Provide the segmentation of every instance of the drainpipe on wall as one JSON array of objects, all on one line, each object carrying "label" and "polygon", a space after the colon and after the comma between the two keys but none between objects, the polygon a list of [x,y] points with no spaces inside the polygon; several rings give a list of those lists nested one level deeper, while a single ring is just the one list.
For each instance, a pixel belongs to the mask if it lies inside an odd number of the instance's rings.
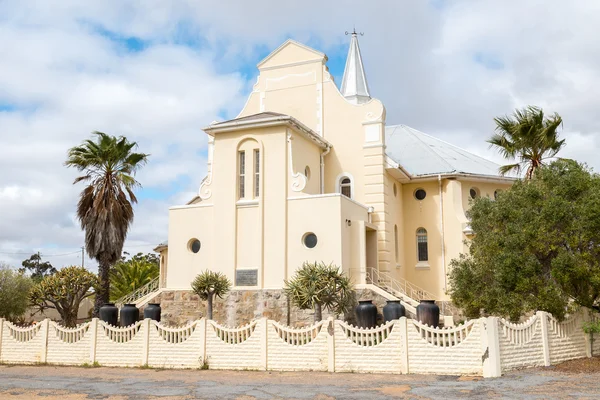
[{"label": "drainpipe on wall", "polygon": [[324,194],[325,187],[324,178],[324,157],[332,150],[329,146],[326,150],[321,153],[320,158],[320,194]]},{"label": "drainpipe on wall", "polygon": [[440,211],[441,233],[442,235],[441,242],[442,262],[444,278],[444,292],[446,292],[447,288],[446,263],[445,265],[445,238],[444,223],[443,204],[442,181],[441,175],[438,175],[439,190],[440,202]]}]

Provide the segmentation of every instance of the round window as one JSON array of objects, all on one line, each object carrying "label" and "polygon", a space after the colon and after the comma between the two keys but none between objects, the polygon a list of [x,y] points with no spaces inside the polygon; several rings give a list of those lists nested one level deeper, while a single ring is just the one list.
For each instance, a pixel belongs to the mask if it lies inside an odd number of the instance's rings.
[{"label": "round window", "polygon": [[470,190],[470,196],[473,200],[474,199],[477,197],[479,197],[479,189],[475,188],[477,187],[472,187]]},{"label": "round window", "polygon": [[311,172],[309,166],[306,166],[304,172],[305,177],[306,175],[307,180],[311,179],[310,178],[310,176]]},{"label": "round window", "polygon": [[197,239],[191,239],[188,244],[188,248],[190,251],[194,253],[198,253],[200,251],[201,247],[201,242]]},{"label": "round window", "polygon": [[397,187],[395,183],[393,185],[393,192],[395,198],[397,195]]},{"label": "round window", "polygon": [[418,200],[423,200],[426,196],[426,191],[423,189],[417,189],[414,194],[414,197]]},{"label": "round window", "polygon": [[317,244],[317,236],[313,233],[306,233],[303,237],[303,244],[308,248],[314,248]]}]

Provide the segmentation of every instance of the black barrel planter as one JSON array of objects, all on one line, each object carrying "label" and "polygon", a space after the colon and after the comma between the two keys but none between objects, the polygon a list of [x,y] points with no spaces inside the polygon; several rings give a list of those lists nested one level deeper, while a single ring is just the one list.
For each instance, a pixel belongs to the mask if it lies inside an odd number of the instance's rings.
[{"label": "black barrel planter", "polygon": [[161,320],[161,308],[159,303],[150,303],[145,307],[144,311],[143,316],[144,314],[144,319],[149,318],[158,322],[162,321]]},{"label": "black barrel planter", "polygon": [[434,300],[420,300],[420,304],[417,306],[416,310],[417,318],[420,322],[430,326],[437,327],[439,326],[439,320],[440,310],[437,304],[436,305]]},{"label": "black barrel planter", "polygon": [[118,309],[114,303],[106,303],[99,309],[99,316],[101,320],[113,326],[117,326],[118,322]]},{"label": "black barrel planter", "polygon": [[399,319],[405,316],[405,308],[400,302],[400,300],[388,300],[386,305],[383,307],[383,311],[384,321],[388,322],[392,320]]},{"label": "black barrel planter", "polygon": [[371,328],[376,326],[377,309],[376,305],[372,304],[372,300],[363,300],[356,306],[355,310],[357,322],[357,327],[364,328]]},{"label": "black barrel planter", "polygon": [[133,304],[125,304],[120,311],[120,325],[123,327],[129,326],[135,324],[139,319],[139,314],[140,316],[139,309]]}]

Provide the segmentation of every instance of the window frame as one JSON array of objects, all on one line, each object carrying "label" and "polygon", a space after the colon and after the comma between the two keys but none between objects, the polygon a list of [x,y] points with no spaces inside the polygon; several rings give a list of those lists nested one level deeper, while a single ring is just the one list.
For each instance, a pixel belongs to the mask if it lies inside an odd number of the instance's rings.
[{"label": "window frame", "polygon": [[259,198],[260,196],[260,162],[260,149],[254,149],[253,153],[254,155],[254,198]]},{"label": "window frame", "polygon": [[[429,263],[428,250],[429,250],[428,233],[426,229],[420,226],[415,233],[416,242],[417,262],[417,266],[425,267],[429,267],[428,261]],[[421,252],[422,254],[421,248],[424,243],[425,258],[423,260],[421,257]],[[421,239],[424,238],[424,241]]]},{"label": "window frame", "polygon": [[240,150],[238,153],[238,199],[242,200],[246,198],[245,196],[246,192],[245,181],[246,173],[245,175],[246,165],[246,159],[244,150]]}]

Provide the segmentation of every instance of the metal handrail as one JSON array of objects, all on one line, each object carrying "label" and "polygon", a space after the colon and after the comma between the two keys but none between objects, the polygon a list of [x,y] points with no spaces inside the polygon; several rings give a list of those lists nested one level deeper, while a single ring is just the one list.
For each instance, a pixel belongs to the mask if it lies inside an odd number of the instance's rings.
[{"label": "metal handrail", "polygon": [[[409,299],[403,299],[415,307],[418,305],[420,300],[433,300],[437,297],[430,292],[418,286],[413,284],[402,278],[394,278],[389,274],[372,268],[367,271],[367,282],[376,286],[393,294],[400,294]],[[455,306],[446,301],[441,301],[441,308],[440,310],[442,315],[452,315],[458,312]]]},{"label": "metal handrail", "polygon": [[115,301],[115,305],[120,308],[124,304],[134,303],[138,300],[152,293],[157,291],[159,288],[159,277],[157,277],[152,280],[143,286],[128,294],[122,297]]}]

